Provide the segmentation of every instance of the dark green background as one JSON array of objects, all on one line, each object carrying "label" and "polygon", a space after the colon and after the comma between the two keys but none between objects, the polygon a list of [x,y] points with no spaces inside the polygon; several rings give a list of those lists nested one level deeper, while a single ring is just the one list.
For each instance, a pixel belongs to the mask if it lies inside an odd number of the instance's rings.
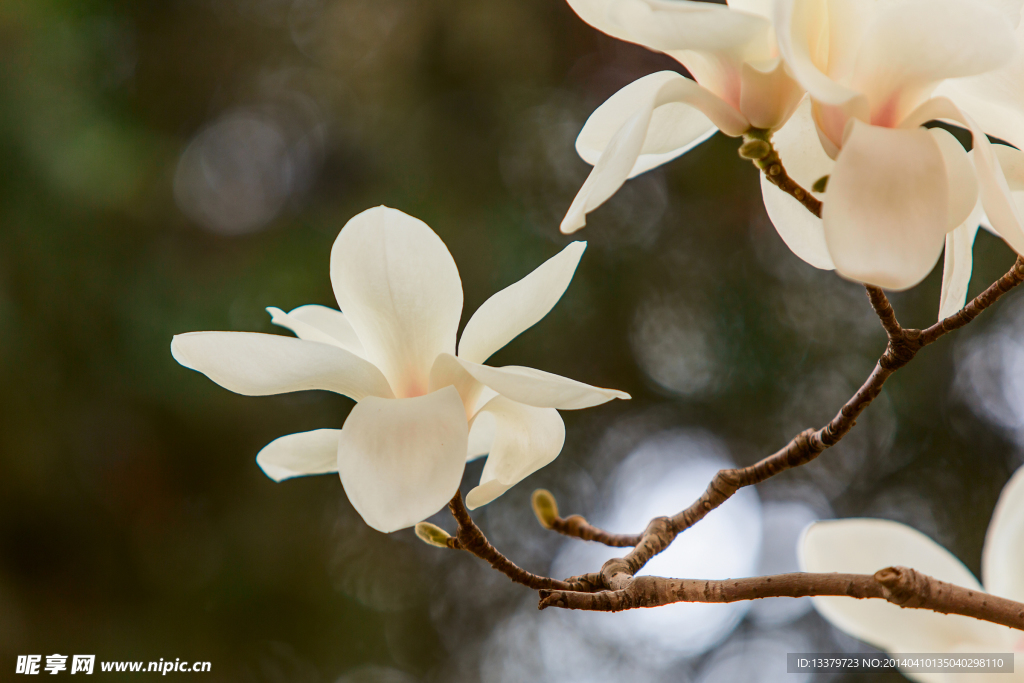
[{"label": "dark green background", "polygon": [[[232,394],[172,361],[168,344],[175,333],[207,329],[273,332],[264,306],[332,305],[328,250],[346,219],[381,203],[423,218],[444,239],[462,272],[468,316],[488,295],[520,278],[568,242],[556,226],[589,169],[573,152],[574,137],[591,110],[624,84],[674,62],[596,33],[557,0],[0,0],[0,670],[7,681],[17,654],[92,653],[105,660],[179,658],[213,662],[208,681],[501,681],[486,654],[496,629],[535,598],[468,556],[423,547],[408,530],[387,536],[368,529],[350,507],[335,476],[273,484],[253,463],[258,449],[281,434],[342,425],[351,401],[321,392],[251,399]],[[573,283],[554,313],[499,353],[493,363],[531,366],[632,393],[634,400],[566,414],[567,444],[559,459],[477,515],[514,559],[542,573],[562,543],[535,525],[528,496],[539,485],[555,491],[564,511],[596,514],[599,488],[616,463],[595,446],[620,424],[707,429],[726,441],[736,462],[747,463],[782,446],[796,431],[825,422],[868,373],[885,342],[860,287],[799,262],[778,239],[762,208],[756,170],[736,156],[736,141],[718,135],[683,158],[629,183],[579,234],[591,243]],[[928,349],[889,383],[847,443],[788,479],[821,489],[837,516],[887,514],[937,537],[978,573],[984,530],[1001,487],[1019,461],[1013,435],[978,416],[955,360],[977,339],[1015,320],[1012,303]],[[243,111],[267,117],[304,141],[303,179],[277,214],[259,230],[231,236],[212,232],[180,210],[174,195],[175,168],[189,141],[208,125]],[[935,320],[941,269],[915,289],[892,298],[904,324],[923,326]],[[972,293],[999,276],[1014,260],[1007,246],[982,232]],[[635,669],[636,681],[696,679],[705,660],[697,657],[658,674]],[[820,635],[823,650],[849,646],[812,613],[792,627]],[[761,498],[784,497],[785,488],[768,485]],[[467,469],[466,487],[479,477],[479,463]]]}]

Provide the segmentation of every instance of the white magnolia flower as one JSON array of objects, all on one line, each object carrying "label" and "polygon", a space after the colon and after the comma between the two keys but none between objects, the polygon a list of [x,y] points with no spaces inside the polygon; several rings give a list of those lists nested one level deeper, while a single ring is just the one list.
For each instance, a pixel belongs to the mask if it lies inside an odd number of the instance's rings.
[{"label": "white magnolia flower", "polygon": [[1024,22],[1021,22],[1020,11],[1022,0],[1007,0],[1006,6],[1010,14],[1010,20],[1016,27],[1015,34],[1018,50],[1013,60],[1001,68],[978,75],[948,80],[937,88],[936,94],[949,97],[959,108],[970,116],[989,134],[1006,141],[1020,149],[1024,149]]},{"label": "white magnolia flower", "polygon": [[577,152],[595,167],[573,202],[560,228],[566,234],[584,227],[586,215],[612,196],[629,179],[683,154],[718,131],[737,137],[752,128],[771,130],[780,127],[790,115],[803,92],[788,74],[779,56],[770,19],[772,0],[731,0],[727,6],[683,0],[568,0],[570,6],[583,20],[611,36],[669,54],[686,67],[697,82],[669,70],[649,75],[621,89],[592,114],[576,141]]},{"label": "white magnolia flower", "polygon": [[[790,175],[806,188],[829,175],[822,219],[813,217],[795,200],[762,178],[765,206],[780,235],[797,255],[818,268],[834,268],[847,278],[892,289],[905,289],[918,283],[932,270],[945,244],[948,248],[942,310],[952,312],[962,304],[971,270],[971,245],[984,210],[995,230],[1019,253],[1024,249],[1024,231],[1014,191],[1024,183],[1015,173],[1020,152],[1004,145],[991,145],[976,122],[946,97],[932,96],[945,79],[970,77],[1003,68],[1018,54],[1014,28],[1020,16],[1020,0],[889,0],[881,3],[856,0],[779,0],[773,13],[781,53],[810,98],[775,136],[775,144]],[[938,118],[970,128],[975,148],[970,156],[949,132],[920,126]]]},{"label": "white magnolia flower", "polygon": [[489,502],[558,456],[564,441],[564,425],[556,409],[579,409],[630,396],[622,392],[594,387],[532,368],[486,366],[486,359],[546,315],[565,292],[586,245],[576,241],[521,280],[494,295],[479,308],[466,325],[456,354],[456,338],[464,298],[458,270],[446,246],[425,223],[394,209],[378,207],[355,216],[344,226],[331,251],[331,280],[341,311],[310,304],[287,313],[271,307],[273,322],[294,331],[298,339],[276,335],[234,332],[198,332],[175,336],[171,348],[176,360],[228,389],[246,395],[266,395],[319,388],[343,394],[357,401],[341,430],[323,429],[281,437],[261,450],[256,462],[275,481],[303,475],[338,472],[350,502],[369,525],[385,533],[414,525],[444,507],[458,489],[467,459],[489,453],[479,484],[466,498],[471,509]]},{"label": "white magnolia flower", "polygon": [[[955,556],[923,534],[900,523],[878,519],[853,519],[815,523],[805,531],[799,549],[802,571],[871,574],[888,566],[907,566],[946,582],[1024,602],[1024,468],[1012,477],[1000,496],[987,532],[982,557],[983,588],[972,574]],[[814,597],[813,602],[818,611],[836,627],[855,637],[890,653],[1024,652],[1024,634],[1014,629],[958,615],[945,615],[923,609],[905,609],[881,600],[861,600],[842,597]],[[1018,657],[1013,675],[906,673],[911,679],[927,683],[954,681],[969,683],[979,680],[1024,681],[1024,658]]]}]

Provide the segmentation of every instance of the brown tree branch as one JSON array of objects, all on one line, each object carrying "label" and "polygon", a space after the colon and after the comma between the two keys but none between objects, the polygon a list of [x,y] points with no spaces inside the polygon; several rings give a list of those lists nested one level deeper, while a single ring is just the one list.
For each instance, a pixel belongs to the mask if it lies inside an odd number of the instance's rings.
[{"label": "brown tree branch", "polygon": [[796,199],[814,215],[820,218],[822,214],[822,202],[815,197],[791,178],[786,171],[776,150],[771,141],[771,131],[762,129],[750,129],[743,135],[744,143],[739,150],[740,156],[753,162],[756,167],[762,171],[767,179],[782,190]]},{"label": "brown tree branch", "polygon": [[504,574],[512,581],[536,590],[543,589],[568,590],[578,589],[579,585],[575,583],[565,582],[531,573],[519,567],[494,547],[473,520],[463,502],[460,492],[457,492],[449,504],[449,508],[458,525],[456,535],[446,540],[449,548],[464,550],[486,561],[495,569]]},{"label": "brown tree branch", "polygon": [[[463,549],[484,559],[515,582],[541,590],[541,607],[612,611],[682,602],[726,602],[772,597],[800,597],[810,595],[831,595],[885,599],[900,606],[968,616],[1024,630],[1024,604],[945,583],[909,568],[893,567],[879,571],[874,576],[839,574],[795,574],[722,581],[635,577],[636,573],[683,532],[734,495],[740,488],[762,482],[786,470],[806,464],[839,441],[851,430],[860,414],[877,397],[889,376],[912,360],[918,351],[950,332],[963,327],[1010,290],[1024,282],[1024,257],[1018,257],[1013,268],[958,312],[924,330],[902,328],[882,288],[866,285],[867,297],[889,339],[886,348],[869,377],[829,423],[819,429],[804,430],[779,451],[751,466],[718,471],[701,498],[674,516],[654,518],[641,534],[614,534],[594,526],[578,515],[560,518],[553,496],[544,490],[534,493],[534,510],[542,525],[565,535],[618,547],[634,546],[625,556],[607,561],[598,572],[561,581],[528,573],[514,564],[493,547],[473,522],[458,493],[449,506],[459,526],[457,537],[447,539],[448,547]],[[788,177],[766,131],[749,131],[739,154],[754,161],[770,181],[799,200],[812,214],[821,217],[821,203]]]},{"label": "brown tree branch", "polygon": [[[879,395],[886,380],[897,370],[910,362],[919,350],[948,333],[965,325],[1009,291],[1024,281],[1024,257],[1018,257],[1013,266],[1005,275],[966,305],[963,310],[925,330],[903,328],[899,323],[884,293],[877,287],[866,287],[869,301],[878,315],[889,338],[886,349],[865,382],[829,423],[817,430],[809,429],[799,434],[778,452],[748,467],[721,470],[714,477],[703,495],[686,509],[671,517],[661,517],[653,519],[637,540],[634,549],[623,557],[610,559],[599,571],[600,584],[613,591],[626,590],[634,580],[634,575],[653,557],[669,546],[678,535],[698,522],[710,512],[720,506],[741,488],[762,482],[784,471],[810,462],[826,449],[838,443],[853,427],[858,416]],[[600,540],[605,537],[616,537],[633,541],[634,537],[609,533],[587,524],[586,531],[590,540]],[[583,528],[579,525],[564,524],[562,534]]]},{"label": "brown tree branch", "polygon": [[925,609],[945,614],[959,614],[1024,631],[1024,604],[982,592],[950,584],[905,567],[889,567],[871,575],[828,573],[795,573],[738,579],[716,580],[674,579],[649,576],[638,577],[624,590],[596,592],[578,592],[551,590],[540,590],[540,609],[552,606],[571,609],[612,612],[644,607],[653,607],[681,602],[722,603],[775,597],[842,596],[863,599],[882,599],[905,608]]},{"label": "brown tree branch", "polygon": [[579,515],[573,515],[567,518],[556,518],[552,525],[551,529],[564,535],[590,541],[598,542],[611,547],[633,547],[641,540],[641,534],[623,534],[611,533],[592,525],[583,517]]}]

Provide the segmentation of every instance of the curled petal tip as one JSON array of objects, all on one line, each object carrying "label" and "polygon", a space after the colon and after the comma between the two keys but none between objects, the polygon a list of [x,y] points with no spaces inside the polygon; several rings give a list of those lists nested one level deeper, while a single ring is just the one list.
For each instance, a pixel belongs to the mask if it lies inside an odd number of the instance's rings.
[{"label": "curled petal tip", "polygon": [[180,339],[185,335],[176,335],[172,337],[172,341],[170,347],[171,353],[174,360],[184,367],[190,369],[194,369],[192,365],[186,360]]},{"label": "curled petal tip", "polygon": [[585,215],[570,214],[565,217],[560,226],[560,230],[562,234],[572,234],[586,226]]}]

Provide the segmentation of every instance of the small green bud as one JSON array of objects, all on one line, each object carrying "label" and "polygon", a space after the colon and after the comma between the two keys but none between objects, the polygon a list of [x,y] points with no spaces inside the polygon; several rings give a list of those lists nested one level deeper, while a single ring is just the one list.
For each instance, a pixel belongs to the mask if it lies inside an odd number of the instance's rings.
[{"label": "small green bud", "polygon": [[756,160],[765,158],[771,151],[771,146],[767,141],[756,139],[752,139],[743,143],[739,149],[739,156],[745,159]]},{"label": "small green bud", "polygon": [[553,528],[554,523],[558,516],[558,508],[554,497],[548,490],[542,489],[537,489],[532,496],[532,504],[533,510],[539,522],[544,528],[549,529]]},{"label": "small green bud", "polygon": [[824,175],[814,182],[811,189],[815,192],[820,193],[826,192],[827,186],[830,176],[831,175]]},{"label": "small green bud", "polygon": [[444,548],[448,548],[448,539],[452,538],[448,533],[436,525],[426,522],[421,522],[415,525],[415,532],[418,538],[428,545]]}]

